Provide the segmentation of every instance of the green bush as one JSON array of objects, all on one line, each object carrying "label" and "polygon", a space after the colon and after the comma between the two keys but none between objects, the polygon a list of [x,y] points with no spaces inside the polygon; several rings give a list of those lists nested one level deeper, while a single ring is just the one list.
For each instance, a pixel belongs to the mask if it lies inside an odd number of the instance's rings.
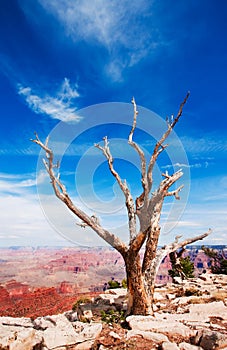
[{"label": "green bush", "polygon": [[217,251],[211,248],[210,248],[203,246],[202,245],[202,249],[207,256],[210,257],[211,261],[211,272],[215,274],[227,274],[227,260],[224,255],[223,251]]},{"label": "green bush", "polygon": [[127,280],[124,278],[121,283],[115,280],[114,279],[113,277],[110,281],[107,282],[109,283],[105,283],[105,286],[108,286],[107,289],[124,288],[127,289]]},{"label": "green bush", "polygon": [[184,291],[184,295],[187,296],[202,296],[202,292],[193,288],[189,289],[187,289]]},{"label": "green bush", "polygon": [[186,258],[181,257],[180,259],[179,257],[179,264],[176,264],[172,261],[171,260],[172,265],[172,269],[167,271],[172,278],[175,277],[189,278],[193,278],[194,276],[194,263],[191,261],[189,256],[184,257]]},{"label": "green bush", "polygon": [[90,298],[86,297],[82,297],[80,298],[76,301],[72,307],[72,310],[75,311],[76,311],[79,305],[83,304],[90,303],[92,302]]},{"label": "green bush", "polygon": [[110,280],[109,282],[108,280],[108,285],[109,285],[108,289],[111,289],[120,288],[120,283],[119,282],[114,280]]},{"label": "green bush", "polygon": [[121,323],[125,321],[125,315],[124,311],[118,311],[111,309],[111,310],[104,312],[106,311],[101,310],[101,320],[106,323],[111,324],[117,323]]},{"label": "green bush", "polygon": [[122,280],[121,284],[122,288],[127,289],[127,282],[126,278]]}]

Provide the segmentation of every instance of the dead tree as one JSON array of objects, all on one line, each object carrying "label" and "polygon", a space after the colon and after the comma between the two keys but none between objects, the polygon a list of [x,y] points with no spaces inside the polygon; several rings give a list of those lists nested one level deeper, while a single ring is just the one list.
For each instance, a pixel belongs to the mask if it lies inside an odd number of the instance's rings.
[{"label": "dead tree", "polygon": [[[164,173],[163,178],[158,187],[154,192],[153,187],[153,172],[154,166],[159,156],[168,146],[165,142],[182,115],[183,108],[189,96],[189,92],[182,103],[176,116],[167,121],[167,129],[156,143],[148,163],[142,149],[133,139],[137,123],[138,112],[136,103],[134,97],[132,100],[134,111],[134,116],[131,130],[128,137],[128,144],[137,152],[140,159],[141,169],[141,178],[142,192],[140,196],[134,200],[128,186],[127,182],[122,180],[119,174],[114,167],[114,160],[112,156],[107,136],[103,138],[103,144],[96,144],[95,146],[102,151],[108,163],[109,169],[111,173],[116,180],[125,198],[125,205],[127,210],[129,235],[129,245],[125,244],[121,239],[111,232],[103,227],[98,219],[88,215],[73,203],[64,185],[57,174],[53,151],[48,147],[48,137],[45,143],[40,140],[37,134],[35,134],[36,138],[32,141],[39,145],[46,153],[46,157],[43,161],[51,182],[55,194],[68,208],[73,213],[81,220],[81,227],[90,227],[103,239],[120,253],[124,259],[127,279],[128,295],[128,314],[132,314],[149,315],[153,314],[153,301],[154,287],[156,275],[161,262],[166,255],[193,242],[200,240],[208,236],[209,232],[203,234],[194,238],[190,238],[182,242],[176,241],[158,250],[158,243],[161,230],[160,223],[160,219],[163,203],[166,197],[173,196],[176,200],[180,199],[179,194],[183,186],[179,186],[176,190],[170,190],[170,188],[183,174],[182,169],[172,174]],[[145,247],[145,252],[142,260],[140,253],[142,247]],[[137,220],[139,223],[139,229],[137,232]]]}]

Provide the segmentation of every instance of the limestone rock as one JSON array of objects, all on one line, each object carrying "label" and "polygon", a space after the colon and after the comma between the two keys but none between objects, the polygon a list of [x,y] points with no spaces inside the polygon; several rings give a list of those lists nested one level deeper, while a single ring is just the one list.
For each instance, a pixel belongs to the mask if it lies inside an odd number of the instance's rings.
[{"label": "limestone rock", "polygon": [[164,334],[169,333],[173,335],[181,335],[187,338],[195,335],[196,331],[191,329],[183,324],[172,319],[171,322],[170,321],[163,318],[161,319],[157,319],[152,316],[130,316],[126,319],[129,324],[132,330],[151,331],[159,332]]},{"label": "limestone rock", "polygon": [[77,311],[78,319],[81,321],[85,321],[83,320],[90,321],[91,321],[93,317],[92,308],[93,308],[93,304],[89,303],[87,304],[80,304],[78,307]]},{"label": "limestone rock", "polygon": [[77,322],[74,323],[75,327],[75,330],[77,334],[77,338],[75,343],[80,343],[84,342],[88,340],[94,340],[100,333],[102,329],[102,324],[100,323],[93,323],[89,324],[77,321]]},{"label": "limestone rock", "polygon": [[32,350],[36,347],[37,348],[42,345],[43,339],[41,335],[42,334],[37,333],[34,329],[30,328],[17,327],[13,326],[11,327],[0,325],[0,347],[1,349],[12,350]]},{"label": "limestone rock", "polygon": [[200,320],[207,322],[209,322],[210,317],[220,317],[227,320],[227,308],[224,304],[222,300],[217,302],[213,302],[204,304],[193,304],[189,305],[188,309],[192,319],[193,316],[197,321]]},{"label": "limestone rock", "polygon": [[33,324],[30,318],[23,318],[15,317],[17,318],[11,317],[0,317],[0,324],[8,326],[17,326],[27,328],[33,328]]},{"label": "limestone rock", "polygon": [[74,327],[73,326],[64,315],[57,315],[55,316],[51,316],[50,319],[52,320],[52,324],[56,323],[55,324],[55,325],[56,326],[47,328],[43,333],[44,340],[44,344],[46,345],[48,349],[53,349],[61,346],[70,345],[76,344],[77,342],[78,335],[75,331]]},{"label": "limestone rock", "polygon": [[168,337],[163,334],[153,332],[149,331],[135,330],[129,330],[127,334],[127,339],[140,335],[141,336],[145,339],[150,340],[158,344],[160,344],[164,342],[168,342],[169,341]]},{"label": "limestone rock", "polygon": [[183,342],[181,343],[180,343],[178,347],[179,347],[180,350],[204,350],[200,347],[195,345],[188,344],[190,343]]},{"label": "limestone rock", "polygon": [[161,300],[165,299],[164,295],[159,292],[154,292],[154,300],[157,301],[163,301]]},{"label": "limestone rock", "polygon": [[73,322],[78,321],[78,313],[75,311],[68,311],[64,313],[64,314],[70,322]]},{"label": "limestone rock", "polygon": [[[92,347],[94,343],[94,341],[93,340],[90,340],[86,341],[82,343],[78,344],[73,347],[73,350],[88,350],[92,349]],[[65,349],[67,350],[67,348]]]},{"label": "limestone rock", "polygon": [[46,317],[40,317],[36,318],[33,322],[33,327],[38,330],[43,330],[43,331],[47,329],[48,328],[54,328],[56,326],[56,322],[49,316],[44,316]]},{"label": "limestone rock", "polygon": [[121,339],[121,338],[116,332],[112,331],[108,334],[115,339]]},{"label": "limestone rock", "polygon": [[201,339],[199,344],[204,350],[221,349],[226,349],[227,347],[227,335],[217,332],[207,330],[203,330]]},{"label": "limestone rock", "polygon": [[177,276],[176,275],[173,279],[174,283],[178,284],[182,284],[183,282],[182,278]]},{"label": "limestone rock", "polygon": [[162,350],[179,350],[178,346],[174,343],[167,341],[169,342],[164,342],[162,345]]},{"label": "limestone rock", "polygon": [[126,300],[127,294],[127,289],[121,288],[117,288],[115,289],[110,289],[108,290],[104,293],[99,295],[99,297],[95,298],[94,303],[95,304],[99,304],[110,305],[114,307],[116,309],[126,309],[127,304]]}]

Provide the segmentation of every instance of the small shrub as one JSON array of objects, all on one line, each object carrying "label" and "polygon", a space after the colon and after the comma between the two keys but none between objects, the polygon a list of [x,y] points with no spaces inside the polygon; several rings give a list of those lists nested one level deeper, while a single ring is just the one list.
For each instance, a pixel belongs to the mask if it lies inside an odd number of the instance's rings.
[{"label": "small shrub", "polygon": [[101,320],[106,323],[111,324],[117,323],[121,323],[125,321],[124,311],[118,311],[111,309],[111,310],[104,312],[106,311],[101,310]]},{"label": "small shrub", "polygon": [[172,269],[168,270],[168,273],[172,278],[177,277],[181,277],[182,279],[193,278],[194,276],[194,263],[191,261],[189,256],[183,257],[185,258],[181,257],[178,260],[176,257],[175,252],[171,253],[170,254],[170,260],[172,265]]},{"label": "small shrub", "polygon": [[[204,304],[204,299],[200,298],[198,298],[194,297],[196,298],[191,298],[188,302],[188,304]],[[211,299],[206,299],[206,302],[210,302],[213,300]]]},{"label": "small shrub", "polygon": [[123,279],[121,283],[122,288],[127,289],[127,280],[125,279]]},{"label": "small shrub", "polygon": [[110,289],[123,288],[127,289],[127,281],[125,277],[121,282],[121,283],[117,281],[112,277],[112,279],[106,283],[104,285],[104,289],[102,290]]},{"label": "small shrub", "polygon": [[80,298],[76,301],[72,307],[72,310],[75,311],[76,311],[79,305],[83,304],[90,303],[92,302],[90,298],[86,297],[82,297]]},{"label": "small shrub", "polygon": [[121,286],[119,282],[114,280],[115,279],[110,279],[112,280],[108,281],[108,285],[109,285],[108,289],[113,289],[120,288],[120,286]]},{"label": "small shrub", "polygon": [[218,251],[208,247],[202,246],[202,249],[207,256],[211,259],[211,272],[215,274],[227,274],[227,260],[224,254],[224,251]]},{"label": "small shrub", "polygon": [[185,296],[202,296],[202,292],[193,288],[189,289],[186,289],[184,293]]}]

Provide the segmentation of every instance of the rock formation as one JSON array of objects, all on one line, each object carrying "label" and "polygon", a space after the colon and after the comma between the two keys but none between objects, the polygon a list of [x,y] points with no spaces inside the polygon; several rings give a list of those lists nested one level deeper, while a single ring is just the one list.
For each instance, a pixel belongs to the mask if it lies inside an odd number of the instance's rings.
[{"label": "rock formation", "polygon": [[[197,278],[184,281],[178,281],[180,285],[168,285],[155,287],[155,316],[128,316],[123,328],[120,324],[109,323],[108,325],[102,321],[100,315],[102,310],[106,312],[113,310],[117,312],[125,309],[127,298],[126,290],[122,289],[109,290],[85,304],[79,303],[76,311],[69,311],[63,314],[34,318],[25,318],[0,317],[0,350],[73,350],[138,349],[149,350],[153,349],[170,350],[200,350],[227,349],[227,275],[220,275],[204,274]],[[125,327],[127,321],[127,329]]]}]

